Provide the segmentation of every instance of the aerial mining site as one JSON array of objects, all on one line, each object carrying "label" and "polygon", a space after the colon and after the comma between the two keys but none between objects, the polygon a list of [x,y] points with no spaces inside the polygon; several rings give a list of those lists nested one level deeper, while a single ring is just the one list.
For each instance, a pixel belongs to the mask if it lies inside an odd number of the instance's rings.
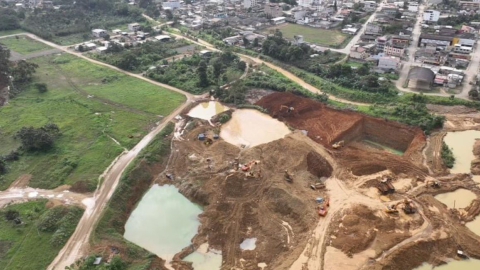
[{"label": "aerial mining site", "polygon": [[[446,117],[445,127],[427,136],[418,128],[348,110],[338,110],[316,101],[289,93],[260,93],[254,101],[264,112],[250,108],[237,108],[207,99],[193,104],[176,117],[170,155],[162,168],[155,171],[154,183],[134,209],[125,226],[125,238],[159,256],[161,267],[169,269],[402,269],[427,269],[442,265],[440,269],[478,269],[480,254],[480,223],[476,217],[480,211],[479,188],[476,173],[480,173],[480,141],[474,139],[479,132],[480,114],[463,107],[429,106],[431,110]],[[458,159],[450,170],[442,162],[440,153],[445,141]],[[165,216],[153,220],[147,211],[159,211]],[[188,224],[180,229],[174,224]]]}]

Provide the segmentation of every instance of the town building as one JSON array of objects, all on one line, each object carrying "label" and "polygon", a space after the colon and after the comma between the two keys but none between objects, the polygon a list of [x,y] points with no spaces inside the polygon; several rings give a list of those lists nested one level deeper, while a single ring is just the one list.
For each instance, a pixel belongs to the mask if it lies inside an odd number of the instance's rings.
[{"label": "town building", "polygon": [[128,27],[129,31],[139,31],[141,29],[141,25],[137,23],[132,23],[128,24]]},{"label": "town building", "polygon": [[93,28],[92,33],[93,36],[98,38],[103,37],[108,35],[108,32],[106,30],[102,29],[94,29]]},{"label": "town building", "polygon": [[276,25],[278,25],[286,22],[286,18],[284,17],[278,17],[271,19],[271,22]]},{"label": "town building", "polygon": [[390,56],[396,56],[401,57],[404,55],[405,49],[405,44],[393,42],[394,41],[390,40],[385,44],[384,49],[384,51],[385,55]]},{"label": "town building", "polygon": [[383,71],[389,71],[394,70],[392,71],[397,71],[400,69],[401,65],[401,63],[400,58],[393,56],[383,56],[385,57],[380,57],[378,62],[377,69],[379,69]]},{"label": "town building", "polygon": [[439,20],[440,12],[435,10],[425,10],[423,14],[423,20],[426,22],[437,22]]}]

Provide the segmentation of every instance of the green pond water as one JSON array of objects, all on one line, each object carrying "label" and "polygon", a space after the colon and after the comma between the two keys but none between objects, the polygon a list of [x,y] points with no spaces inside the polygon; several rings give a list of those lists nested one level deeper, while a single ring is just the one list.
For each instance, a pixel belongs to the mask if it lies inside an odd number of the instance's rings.
[{"label": "green pond water", "polygon": [[370,140],[364,139],[363,142],[375,148],[378,148],[389,152],[395,154],[399,155],[403,155],[404,154],[402,151],[386,146]]},{"label": "green pond water", "polygon": [[171,185],[166,185],[162,186],[154,185],[146,193],[130,216],[125,225],[125,229],[124,238],[168,261],[172,259],[175,254],[191,244],[191,239],[196,235],[200,223],[197,216],[202,212],[202,208],[191,202],[185,197],[179,193],[177,188]]}]

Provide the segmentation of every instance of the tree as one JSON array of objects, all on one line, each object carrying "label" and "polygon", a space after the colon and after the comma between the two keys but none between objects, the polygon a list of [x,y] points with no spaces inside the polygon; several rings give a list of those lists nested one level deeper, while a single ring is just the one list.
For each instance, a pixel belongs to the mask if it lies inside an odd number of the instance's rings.
[{"label": "tree", "polygon": [[103,36],[104,40],[109,41],[110,40],[110,36],[111,35],[107,34]]},{"label": "tree", "polygon": [[6,164],[4,160],[2,159],[0,159],[0,175],[6,173]]},{"label": "tree", "polygon": [[207,65],[205,61],[201,61],[197,69],[197,73],[199,77],[199,86],[201,87],[205,87],[209,85],[207,73]]},{"label": "tree", "polygon": [[168,20],[172,20],[174,17],[172,11],[168,9],[168,10],[165,11],[166,16]]},{"label": "tree", "polygon": [[469,91],[468,94],[471,99],[478,99],[479,96],[479,92],[475,89],[473,89]]},{"label": "tree", "polygon": [[44,151],[49,149],[53,147],[54,141],[59,133],[59,129],[57,125],[53,124],[48,124],[40,128],[28,127],[23,127],[16,133],[15,138],[20,138],[22,145],[22,147],[29,151],[38,151],[36,150]]},{"label": "tree", "polygon": [[33,75],[38,67],[38,65],[34,63],[30,63],[24,60],[20,60],[15,64],[11,70],[11,75],[16,83],[24,83],[28,82],[32,79]]},{"label": "tree", "polygon": [[259,42],[258,38],[255,38],[253,41],[252,47],[253,46],[254,47],[258,47],[259,46]]},{"label": "tree", "polygon": [[334,5],[333,7],[336,12],[338,9],[337,4],[337,0],[336,2],[335,0]]},{"label": "tree", "polygon": [[237,68],[242,71],[246,71],[245,70],[247,66],[247,64],[243,61],[239,61],[237,65]]},{"label": "tree", "polygon": [[249,41],[246,37],[243,37],[243,44],[246,48],[248,46],[250,42]]},{"label": "tree", "polygon": [[17,219],[20,215],[18,211],[14,210],[7,210],[5,213],[5,219],[9,221],[11,221]]},{"label": "tree", "polygon": [[47,85],[44,83],[36,83],[35,86],[39,93],[44,93],[48,91]]}]

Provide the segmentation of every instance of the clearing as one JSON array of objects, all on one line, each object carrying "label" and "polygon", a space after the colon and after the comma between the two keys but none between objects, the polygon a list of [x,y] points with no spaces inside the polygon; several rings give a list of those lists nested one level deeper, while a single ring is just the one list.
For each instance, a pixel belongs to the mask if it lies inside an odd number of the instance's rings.
[{"label": "clearing", "polygon": [[54,148],[45,153],[25,152],[18,161],[8,162],[8,173],[0,177],[0,189],[6,189],[19,175],[32,174],[29,186],[51,189],[63,184],[77,184],[78,191],[95,190],[98,177],[125,148],[131,148],[161,119],[161,115],[167,115],[184,101],[184,97],[179,94],[108,68],[96,65],[70,55],[63,54],[59,56],[40,57],[31,60],[39,65],[34,82],[46,83],[49,91],[41,95],[33,86],[28,87],[5,106],[0,108],[0,155],[7,154],[18,147],[20,143],[13,139],[14,134],[24,126],[40,127],[48,123],[58,124],[62,134],[56,141]]},{"label": "clearing", "polygon": [[284,37],[293,40],[294,35],[303,35],[305,41],[321,45],[330,46],[340,45],[348,36],[344,34],[337,30],[328,30],[319,28],[315,28],[296,24],[291,24],[287,23],[267,28],[263,30],[264,33],[269,34],[277,29],[278,29],[282,32]]},{"label": "clearing", "polygon": [[24,55],[45,50],[51,49],[51,47],[40,42],[33,40],[28,37],[24,36],[16,36],[14,37],[10,37],[1,39],[0,42],[6,46],[11,50],[20,54]]}]

